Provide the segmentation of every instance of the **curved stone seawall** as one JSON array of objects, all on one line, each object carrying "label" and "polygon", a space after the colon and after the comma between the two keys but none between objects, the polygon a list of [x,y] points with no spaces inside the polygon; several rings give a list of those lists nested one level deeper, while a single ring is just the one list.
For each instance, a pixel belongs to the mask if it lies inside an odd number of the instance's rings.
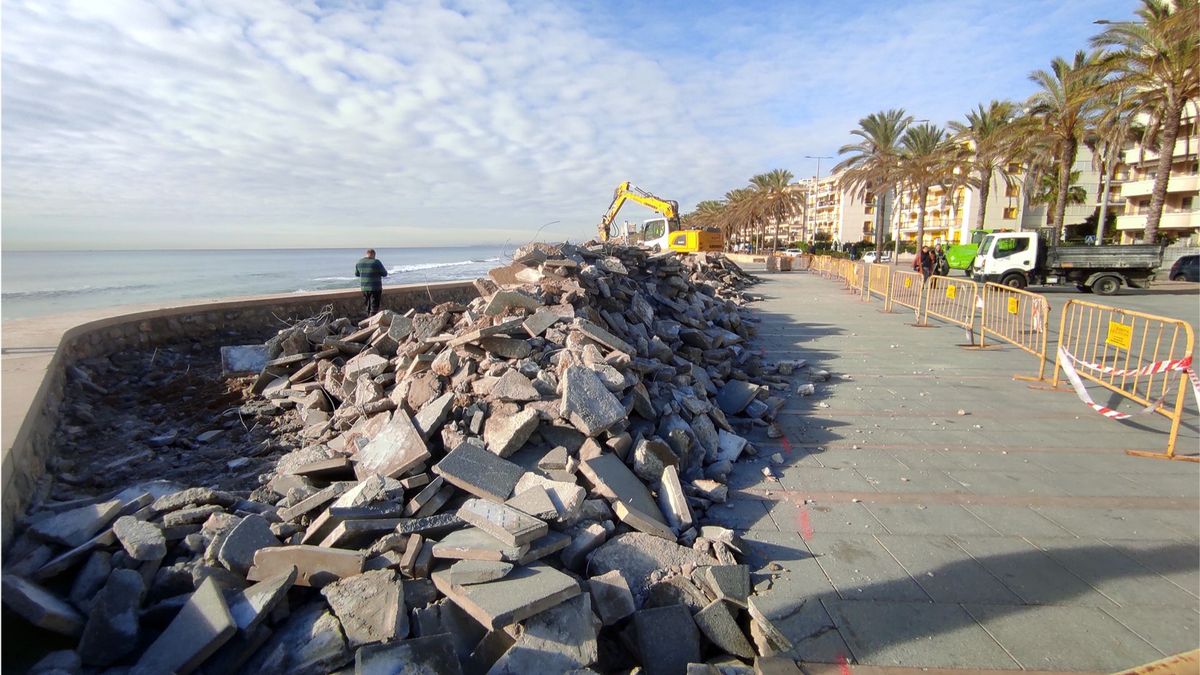
[{"label": "curved stone seawall", "polygon": [[[52,449],[52,436],[57,423],[67,368],[80,360],[131,349],[148,348],[192,338],[206,338],[224,331],[268,331],[317,314],[331,306],[334,316],[362,317],[363,299],[358,290],[246,297],[168,307],[118,308],[119,314],[94,313],[13,321],[4,323],[3,394],[2,535],[5,546],[10,541],[15,520],[26,509]],[[479,294],[471,281],[385,287],[381,307],[401,312],[411,308],[426,309],[444,302],[468,302]]]}]

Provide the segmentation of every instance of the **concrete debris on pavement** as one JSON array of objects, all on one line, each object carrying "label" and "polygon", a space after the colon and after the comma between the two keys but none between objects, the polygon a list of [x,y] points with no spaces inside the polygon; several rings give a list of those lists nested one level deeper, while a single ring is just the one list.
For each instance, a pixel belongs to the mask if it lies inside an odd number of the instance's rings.
[{"label": "concrete debris on pavement", "polygon": [[[726,500],[734,464],[759,452],[747,438],[757,428],[779,429],[775,415],[796,384],[780,378],[807,365],[799,360],[768,366],[751,347],[756,323],[742,289],[756,280],[721,255],[656,254],[630,246],[529,244],[475,285],[479,298],[398,312],[386,309],[359,322],[325,315],[292,324],[259,347],[242,345],[222,351],[226,377],[235,378],[251,364],[259,374],[245,377],[244,406],[276,429],[274,464],[248,493],[161,483],[35,509],[23,522],[5,558],[3,601],[11,616],[76,643],[75,652],[40,652],[36,657],[74,672],[86,667],[113,667],[126,672],[454,673],[607,672],[685,673],[732,664],[743,673],[787,645],[771,607],[756,603],[736,533],[711,523],[709,508]],[[250,447],[214,463],[225,471],[256,465],[262,449]],[[229,447],[231,434],[207,433],[193,448]],[[147,439],[150,447],[171,448],[182,441],[172,429]],[[807,377],[822,382],[829,373],[813,370]]]}]

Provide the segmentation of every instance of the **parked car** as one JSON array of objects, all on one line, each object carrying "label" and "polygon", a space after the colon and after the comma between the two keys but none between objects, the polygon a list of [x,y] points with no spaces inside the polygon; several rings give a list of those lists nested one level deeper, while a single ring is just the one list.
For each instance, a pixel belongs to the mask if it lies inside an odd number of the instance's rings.
[{"label": "parked car", "polygon": [[1176,260],[1172,266],[1169,273],[1168,278],[1173,281],[1179,281],[1200,282],[1200,255],[1185,255]]},{"label": "parked car", "polygon": [[800,255],[804,253],[803,249],[795,248],[783,249],[782,253],[789,255]]}]

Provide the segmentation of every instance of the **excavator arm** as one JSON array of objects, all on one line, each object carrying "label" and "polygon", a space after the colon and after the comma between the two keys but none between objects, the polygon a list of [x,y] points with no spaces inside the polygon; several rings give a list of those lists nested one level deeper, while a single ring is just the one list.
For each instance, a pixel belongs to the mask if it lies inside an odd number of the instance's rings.
[{"label": "excavator arm", "polygon": [[679,209],[677,201],[661,199],[625,181],[618,186],[614,193],[613,201],[598,226],[600,241],[607,241],[609,237],[610,226],[627,200],[631,200],[656,211],[661,214],[674,224],[678,226],[679,218]]}]

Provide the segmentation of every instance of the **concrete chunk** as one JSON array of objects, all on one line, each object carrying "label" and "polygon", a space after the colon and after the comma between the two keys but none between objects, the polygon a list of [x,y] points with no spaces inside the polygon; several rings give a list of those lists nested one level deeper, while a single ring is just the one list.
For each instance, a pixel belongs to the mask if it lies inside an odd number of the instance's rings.
[{"label": "concrete chunk", "polygon": [[393,570],[385,569],[366,572],[328,584],[321,591],[341,624],[351,648],[378,642],[389,642],[407,637],[409,630],[408,614],[405,608],[402,582]]},{"label": "concrete chunk", "polygon": [[467,585],[494,581],[507,575],[514,567],[512,563],[497,561],[469,560],[459,560],[449,567],[449,583],[456,585]]},{"label": "concrete chunk", "polygon": [[271,530],[269,525],[263,517],[256,514],[250,514],[243,518],[226,536],[218,552],[218,560],[231,571],[244,576],[253,564],[255,553],[263,548],[281,545]]},{"label": "concrete chunk", "polygon": [[430,454],[423,438],[406,413],[401,410],[397,410],[388,424],[356,454],[358,462],[355,468],[356,474],[361,479],[373,474],[388,477],[398,477],[429,459]]},{"label": "concrete chunk", "polygon": [[476,445],[469,443],[463,443],[447,455],[432,468],[433,472],[443,477],[452,484],[476,496],[496,502],[502,502],[508,498],[524,471],[520,466],[499,457]]},{"label": "concrete chunk", "polygon": [[591,577],[588,584],[594,607],[604,626],[613,625],[636,611],[636,605],[628,584],[618,571],[614,570],[604,574]]},{"label": "concrete chunk", "polygon": [[532,542],[528,545],[528,549],[517,562],[521,565],[527,565],[535,561],[560,551],[570,544],[572,538],[563,533],[551,530],[547,534]]},{"label": "concrete chunk", "polygon": [[652,484],[660,479],[666,467],[677,467],[679,463],[679,458],[667,443],[657,438],[641,439],[634,448],[634,461],[633,466],[635,474],[644,482]]},{"label": "concrete chunk", "polygon": [[591,437],[595,437],[626,419],[625,409],[613,393],[608,390],[593,371],[581,366],[571,366],[566,369],[562,382],[562,398],[560,406],[560,414],[569,420],[578,430]]},{"label": "concrete chunk", "polygon": [[241,672],[252,673],[286,673],[290,675],[320,675],[334,671],[346,664],[352,657],[336,617],[325,609],[325,603],[317,601],[304,607],[290,616],[244,666]]},{"label": "concrete chunk", "polygon": [[495,629],[515,623],[556,605],[580,593],[579,585],[571,577],[544,564],[537,563],[525,567],[517,568],[503,579],[489,583],[461,586],[450,583],[448,569],[433,573],[432,578],[439,591],[489,629]]},{"label": "concrete chunk", "polygon": [[683,532],[693,526],[693,518],[680,482],[677,467],[668,465],[663,471],[659,484],[658,505],[668,524],[678,532]]},{"label": "concrete chunk", "polygon": [[167,554],[166,541],[161,529],[155,525],[138,519],[132,516],[122,516],[113,523],[113,532],[127,553],[135,560],[145,561],[160,560]]},{"label": "concrete chunk", "polygon": [[34,583],[13,575],[5,574],[2,578],[2,593],[0,593],[4,605],[35,626],[67,636],[77,636],[84,628],[84,618],[70,605],[47,590]]},{"label": "concrete chunk", "polygon": [[504,372],[492,387],[489,396],[493,399],[502,401],[525,402],[537,400],[541,397],[530,380],[515,369],[509,369]]},{"label": "concrete chunk", "polygon": [[522,447],[539,425],[539,416],[536,410],[527,408],[512,415],[502,415],[494,414],[488,417],[485,425],[483,437],[488,450],[503,458],[511,455]]},{"label": "concrete chunk", "polygon": [[599,493],[613,502],[614,513],[624,522],[634,528],[674,542],[675,534],[667,524],[649,492],[639,479],[615,455],[607,454],[581,462],[581,470]]},{"label": "concrete chunk", "polygon": [[457,515],[465,521],[483,530],[492,536],[511,546],[517,546],[526,544],[543,535],[548,531],[548,524],[509,506],[480,499],[470,499],[459,508]]},{"label": "concrete chunk", "polygon": [[745,438],[721,429],[718,432],[718,448],[716,456],[716,461],[723,461],[736,462],[748,442]]},{"label": "concrete chunk", "polygon": [[159,673],[189,673],[196,669],[234,635],[237,629],[218,587],[213,578],[208,578],[196,590],[168,627],[141,656],[130,675],[153,675]]},{"label": "concrete chunk", "polygon": [[586,319],[576,318],[572,327],[578,330],[591,339],[613,350],[633,356],[637,354],[636,349],[615,335]]},{"label": "concrete chunk", "polygon": [[423,440],[427,441],[441,428],[453,406],[454,398],[453,392],[448,392],[425,404],[417,414],[413,421]]},{"label": "concrete chunk", "polygon": [[265,619],[286,596],[287,592],[294,584],[297,576],[297,569],[293,567],[286,573],[264,580],[231,594],[228,598],[228,608],[238,630],[244,633],[250,633]]},{"label": "concrete chunk", "polygon": [[594,574],[602,574],[615,570],[619,571],[628,583],[636,598],[644,598],[649,585],[649,578],[656,570],[682,566],[689,563],[696,565],[716,565],[716,559],[709,555],[654,536],[638,532],[627,532],[613,537],[593,553],[589,561],[589,571]]},{"label": "concrete chunk", "polygon": [[716,565],[703,568],[701,572],[701,578],[708,589],[717,599],[721,599],[739,607],[745,608],[751,591],[749,565]]},{"label": "concrete chunk", "polygon": [[581,594],[525,620],[522,625],[523,629],[511,648],[499,658],[489,671],[489,675],[524,675],[528,673],[563,673],[587,667],[595,663],[598,657],[597,633],[599,625],[593,614],[589,595]]},{"label": "concrete chunk", "polygon": [[570,542],[562,551],[560,557],[564,565],[570,569],[577,570],[582,569],[587,555],[601,545],[607,537],[607,530],[598,523],[589,523],[574,531]]},{"label": "concrete chunk", "polygon": [[755,397],[758,391],[756,386],[742,380],[728,380],[728,382],[717,391],[716,402],[724,413],[732,415],[743,411]]},{"label": "concrete chunk", "polygon": [[137,648],[139,629],[139,609],[144,596],[145,588],[142,577],[136,570],[116,569],[111,574],[107,582],[97,595],[81,637],[78,650],[84,663],[95,666],[106,666],[117,662]]},{"label": "concrete chunk", "polygon": [[77,547],[84,544],[112,521],[121,510],[123,503],[119,500],[112,500],[67,511],[37,522],[29,528],[29,532],[38,538],[70,547]]},{"label": "concrete chunk", "polygon": [[557,519],[559,515],[558,509],[545,488],[540,485],[534,485],[522,491],[504,503],[509,506],[540,520],[550,520]]},{"label": "concrete chunk", "polygon": [[293,567],[297,568],[296,585],[319,588],[338,579],[361,573],[364,555],[359,551],[332,549],[306,545],[294,545],[259,549],[254,557],[254,562],[247,576],[248,580],[261,581],[284,574]]},{"label": "concrete chunk", "polygon": [[490,561],[518,561],[529,549],[529,545],[510,546],[492,536],[486,532],[476,527],[468,527],[445,534],[433,547],[433,556],[439,558]]},{"label": "concrete chunk", "polygon": [[411,673],[415,675],[463,675],[451,634],[439,634],[386,644],[364,646],[355,653],[354,675],[394,675]]},{"label": "concrete chunk", "polygon": [[689,611],[680,604],[666,607],[640,610],[634,614],[633,622],[638,650],[641,657],[641,666],[648,675],[675,675],[686,671],[688,663],[701,662],[699,632]]},{"label": "concrete chunk", "polygon": [[753,659],[756,653],[738,624],[734,606],[718,598],[693,616],[694,621],[704,635],[721,650],[744,659]]}]

